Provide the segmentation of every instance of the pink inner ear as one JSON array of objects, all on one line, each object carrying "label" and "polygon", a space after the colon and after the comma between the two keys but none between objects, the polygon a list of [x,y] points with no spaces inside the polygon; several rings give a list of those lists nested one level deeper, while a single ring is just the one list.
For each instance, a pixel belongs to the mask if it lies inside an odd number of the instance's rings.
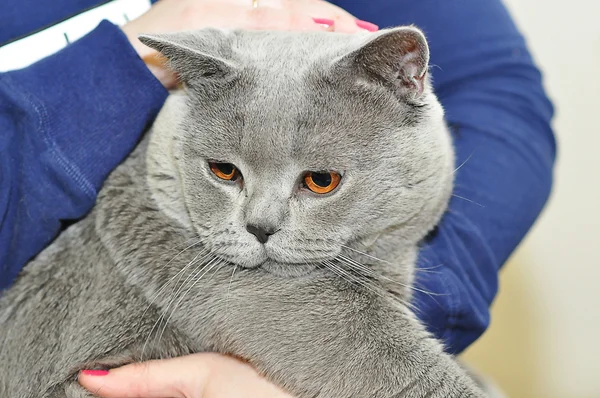
[{"label": "pink inner ear", "polygon": [[419,30],[411,28],[399,28],[382,33],[348,56],[343,58],[344,62],[349,62],[360,71],[367,71],[367,77],[373,77],[386,82],[394,86],[396,94],[403,97],[419,98],[424,93],[427,83],[427,70],[429,58],[429,52],[426,40]]},{"label": "pink inner ear", "polygon": [[423,94],[424,89],[424,85],[425,79],[427,75],[427,71],[425,71],[422,75],[414,80],[415,83],[417,88],[417,95],[420,96]]},{"label": "pink inner ear", "polygon": [[405,65],[400,71],[399,77],[405,84],[413,87],[415,91],[415,97],[418,97],[422,95],[424,90],[424,83],[427,73],[426,71],[421,74],[421,76],[418,76],[419,70],[414,64],[412,65]]},{"label": "pink inner ear", "polygon": [[402,50],[406,51],[403,56],[401,56],[399,64],[399,78],[403,80],[404,83],[414,87],[416,97],[422,95],[424,88],[424,82],[427,74],[427,70],[423,62],[417,43],[413,41],[404,41],[402,44]]}]

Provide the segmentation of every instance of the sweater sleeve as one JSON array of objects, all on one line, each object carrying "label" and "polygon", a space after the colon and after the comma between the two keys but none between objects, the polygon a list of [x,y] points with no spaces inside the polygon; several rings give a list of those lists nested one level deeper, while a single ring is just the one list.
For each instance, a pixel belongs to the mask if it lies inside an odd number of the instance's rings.
[{"label": "sweater sleeve", "polygon": [[166,99],[167,92],[141,61],[120,29],[104,20],[95,30],[57,53],[23,69],[0,74],[0,290],[9,286],[27,261],[33,257],[52,241],[59,232],[63,223],[80,218],[94,206],[97,193],[106,177],[131,151]]},{"label": "sweater sleeve", "polygon": [[377,23],[382,27],[409,24],[415,24],[424,30],[430,43],[431,55],[431,70],[436,91],[445,109],[448,122],[452,126],[454,142],[457,154],[454,193],[447,213],[438,227],[426,240],[420,254],[414,300],[418,315],[433,333],[445,343],[448,352],[459,353],[480,336],[490,324],[489,308],[498,290],[497,275],[501,267],[525,235],[541,211],[550,193],[555,155],[555,141],[551,126],[553,108],[543,89],[541,75],[534,63],[524,40],[500,0],[373,0],[366,2],[340,0],[336,3],[362,19]]}]

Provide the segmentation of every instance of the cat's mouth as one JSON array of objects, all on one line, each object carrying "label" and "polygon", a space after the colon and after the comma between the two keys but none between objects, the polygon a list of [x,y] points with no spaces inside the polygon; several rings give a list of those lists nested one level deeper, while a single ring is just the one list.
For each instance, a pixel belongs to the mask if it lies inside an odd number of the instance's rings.
[{"label": "cat's mouth", "polygon": [[298,277],[306,275],[310,273],[319,268],[319,263],[283,263],[269,258],[258,266],[268,272],[278,276],[287,277]]},{"label": "cat's mouth", "polygon": [[310,273],[317,269],[322,268],[323,261],[332,260],[336,255],[330,251],[322,249],[318,251],[310,250],[305,253],[298,249],[272,247],[265,247],[265,245],[260,245],[260,247],[243,247],[243,251],[239,250],[237,253],[232,253],[230,247],[225,247],[217,246],[210,249],[213,255],[227,262],[245,269],[260,269],[278,276],[287,277],[296,277],[305,275]]}]

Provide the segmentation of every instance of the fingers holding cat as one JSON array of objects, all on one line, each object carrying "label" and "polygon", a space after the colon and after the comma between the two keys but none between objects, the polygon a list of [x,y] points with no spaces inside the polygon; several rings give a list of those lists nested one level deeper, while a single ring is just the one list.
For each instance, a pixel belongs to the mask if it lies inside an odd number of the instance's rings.
[{"label": "fingers holding cat", "polygon": [[250,366],[238,360],[218,354],[208,353],[201,353],[170,359],[128,365],[108,371],[82,371],[79,376],[79,381],[82,386],[99,397],[113,398],[162,398],[166,397],[187,398],[293,398],[263,378]]},{"label": "fingers holding cat", "polygon": [[[121,27],[133,47],[143,60],[151,58],[155,51],[143,45],[136,37],[142,33],[161,33],[200,29],[210,27],[229,29],[272,30],[317,31],[333,31],[351,33],[363,30],[373,31],[378,28],[374,25],[357,19],[342,9],[322,0],[256,0],[253,4],[252,0],[159,0],[147,13]],[[164,69],[161,64],[149,65],[149,68],[165,87],[170,88],[176,83],[173,75]]]},{"label": "fingers holding cat", "polygon": [[[369,22],[360,20],[340,7],[321,0],[258,0],[260,7],[264,6],[274,9],[285,10],[298,15],[308,15],[318,20],[327,20],[334,23],[329,30],[334,31],[348,33],[353,33],[361,30],[374,31],[378,30],[378,26]],[[249,0],[236,0],[237,3],[247,3]]]}]

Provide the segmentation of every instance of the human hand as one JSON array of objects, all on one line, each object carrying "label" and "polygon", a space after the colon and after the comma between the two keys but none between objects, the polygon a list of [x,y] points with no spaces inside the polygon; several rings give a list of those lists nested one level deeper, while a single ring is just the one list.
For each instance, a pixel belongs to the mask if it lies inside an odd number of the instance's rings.
[{"label": "human hand", "polygon": [[142,44],[136,37],[142,33],[161,33],[200,29],[208,27],[231,29],[312,31],[317,30],[333,31],[350,33],[362,30],[377,31],[377,26],[358,19],[340,8],[322,0],[258,0],[259,7],[253,8],[252,0],[160,0],[147,12],[138,18],[126,24],[122,28],[135,50],[146,63],[151,71],[166,88],[173,88],[176,82],[175,76],[163,66],[160,57],[156,57],[156,51]]},{"label": "human hand", "polygon": [[99,397],[114,398],[120,397],[139,398],[162,398],[166,397],[181,398],[293,398],[262,377],[249,365],[233,358],[213,353],[202,353],[175,358],[128,365],[108,371],[82,371],[79,376],[79,381],[82,386]]}]

